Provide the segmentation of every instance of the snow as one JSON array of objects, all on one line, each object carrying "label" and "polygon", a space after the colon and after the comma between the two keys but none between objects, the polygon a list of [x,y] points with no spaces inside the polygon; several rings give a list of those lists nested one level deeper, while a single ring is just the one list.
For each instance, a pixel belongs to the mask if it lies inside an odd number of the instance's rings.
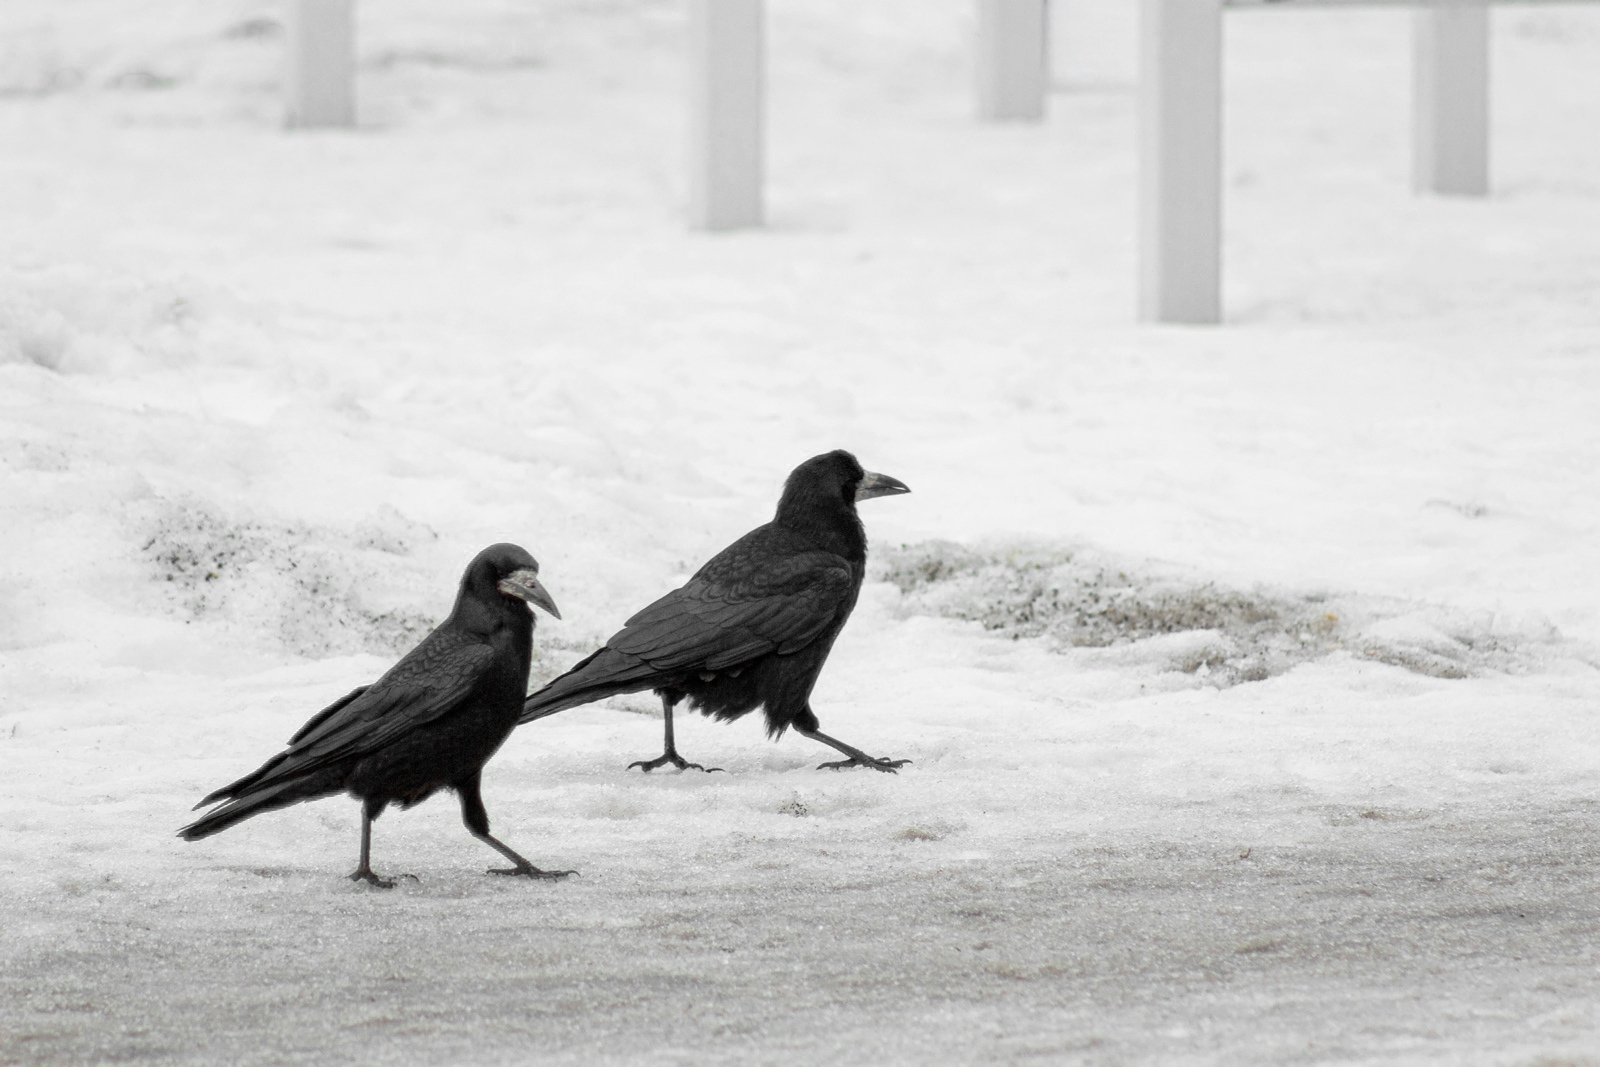
[{"label": "snow", "polygon": [[[1494,196],[1482,202],[1418,199],[1407,188],[1407,17],[1396,11],[1239,12],[1228,17],[1227,327],[1191,330],[1133,325],[1131,19],[1069,6],[1058,33],[1081,29],[1043,127],[971,122],[968,5],[957,0],[773,3],[771,228],[713,237],[684,232],[679,5],[661,0],[362,4],[361,129],[289,135],[278,129],[276,6],[261,0],[9,0],[0,13],[0,569],[0,1063],[952,1062],[1577,1064],[1600,1060],[1599,774],[1600,411],[1600,11],[1578,5],[1496,11]],[[842,445],[915,492],[863,505],[877,568],[815,694],[824,731],[913,764],[895,776],[816,770],[822,746],[679,716],[680,748],[725,775],[625,773],[661,740],[648,695],[569,711],[514,734],[484,776],[495,831],[538,864],[581,871],[563,884],[503,882],[447,797],[377,823],[375,866],[417,875],[386,894],[353,885],[357,806],[334,799],[262,817],[197,845],[173,837],[196,798],[268,757],[315,709],[375,675],[446,610],[461,567],[483,544],[512,539],[536,554],[566,621],[541,620],[536,675],[548,678],[770,511],[784,474],[803,457]]]}]

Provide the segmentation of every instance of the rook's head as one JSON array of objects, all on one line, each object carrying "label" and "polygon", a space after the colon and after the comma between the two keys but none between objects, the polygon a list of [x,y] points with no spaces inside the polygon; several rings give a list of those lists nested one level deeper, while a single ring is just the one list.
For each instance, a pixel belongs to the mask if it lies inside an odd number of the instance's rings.
[{"label": "rook's head", "polygon": [[882,496],[911,492],[904,483],[890,476],[865,470],[849,451],[836,450],[812,458],[799,465],[788,477],[778,511],[779,521],[798,520],[803,514],[814,510],[854,512],[856,502]]},{"label": "rook's head", "polygon": [[486,602],[493,598],[515,599],[543,609],[559,619],[560,614],[551,596],[538,580],[539,564],[526,550],[514,544],[501,543],[490,546],[479,553],[468,566],[462,582],[462,595],[473,595]]}]

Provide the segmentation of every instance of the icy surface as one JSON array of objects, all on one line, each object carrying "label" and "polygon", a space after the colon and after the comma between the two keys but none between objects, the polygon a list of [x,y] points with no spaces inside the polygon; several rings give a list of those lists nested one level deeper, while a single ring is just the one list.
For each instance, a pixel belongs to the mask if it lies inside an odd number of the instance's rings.
[{"label": "icy surface", "polygon": [[[0,1063],[994,1062],[1591,1064],[1600,1062],[1600,178],[1600,10],[1579,6],[1496,10],[1495,195],[1481,202],[1417,198],[1407,190],[1408,26],[1402,11],[1316,11],[1228,16],[1228,327],[1211,331],[1133,326],[1131,20],[1065,5],[1070,60],[1042,127],[972,123],[965,0],[815,0],[772,4],[771,228],[711,238],[683,231],[681,7],[666,0],[387,0],[361,5],[361,130],[287,135],[278,128],[278,6],[265,0],[7,0],[0,15],[0,745]],[[377,869],[417,875],[387,894],[352,885],[358,812],[340,799],[267,815],[197,845],[173,837],[197,797],[269,756],[317,708],[380,671],[447,609],[461,566],[483,544],[512,539],[533,551],[567,621],[542,621],[535,675],[548,678],[770,511],[783,475],[805,456],[842,445],[915,492],[864,506],[875,570],[815,694],[823,728],[875,753],[915,760],[897,776],[819,771],[820,745],[682,717],[679,746],[726,775],[629,775],[661,740],[648,695],[570,711],[515,734],[485,773],[494,829],[536,862],[583,872],[560,885],[495,880],[448,797],[378,822]]]}]

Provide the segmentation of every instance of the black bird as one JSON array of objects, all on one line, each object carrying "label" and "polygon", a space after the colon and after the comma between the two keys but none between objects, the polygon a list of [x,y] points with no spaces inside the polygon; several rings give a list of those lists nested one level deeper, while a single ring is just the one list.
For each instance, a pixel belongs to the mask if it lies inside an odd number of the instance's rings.
[{"label": "black bird", "polygon": [[288,748],[245,777],[208,795],[196,809],[224,800],[223,805],[178,832],[186,840],[202,839],[256,814],[346,791],[363,801],[360,864],[349,877],[388,889],[395,883],[379,878],[370,867],[371,824],[391,802],[408,809],[444,787],[456,790],[467,830],[516,865],[491,873],[556,879],[574,872],[541,870],[492,835],[479,788],[482,768],[516,726],[527,689],[534,622],[531,604],[561,617],[553,601],[538,579],[539,564],[522,547],[501,543],[482,550],[465,570],[451,615],[374,684],[357,689],[314,716],[290,740]]},{"label": "black bird", "polygon": [[609,696],[652,689],[662,697],[665,726],[665,752],[657,759],[632,763],[646,771],[665,765],[706,770],[680,757],[674,744],[673,709],[682,700],[705,714],[729,722],[762,706],[769,736],[776,739],[789,727],[850,757],[820,767],[868,766],[887,773],[911,761],[873,757],[820,731],[808,699],[831,648],[856,603],[864,577],[867,542],[855,505],[861,500],[911,491],[896,478],[865,471],[850,452],[839,450],[808,459],[789,474],[774,520],[748,533],[708,561],[686,584],[633,615],[605,646],[526,699],[522,723]]}]

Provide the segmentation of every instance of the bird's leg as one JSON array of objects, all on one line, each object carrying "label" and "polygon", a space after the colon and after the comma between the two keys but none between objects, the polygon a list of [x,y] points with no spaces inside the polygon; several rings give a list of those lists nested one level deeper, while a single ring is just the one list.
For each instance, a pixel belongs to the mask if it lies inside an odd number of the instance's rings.
[{"label": "bird's leg", "polygon": [[850,757],[846,760],[826,762],[818,765],[818,769],[840,769],[853,766],[866,766],[888,773],[895,773],[897,768],[912,762],[908,759],[891,760],[887,758],[875,758],[856,748],[820,732],[819,730],[796,726],[797,731],[804,736],[828,745]]},{"label": "bird's leg", "polygon": [[463,821],[469,832],[513,862],[515,867],[503,869],[489,869],[488,873],[554,880],[573,875],[576,871],[545,871],[534,866],[525,858],[489,833],[489,821],[481,796],[481,772],[474,772],[471,776],[454,783],[461,800]]},{"label": "bird's leg", "polygon": [[372,814],[364,804],[362,814],[362,828],[359,867],[348,876],[353,881],[364,881],[378,888],[388,889],[395,887],[395,881],[382,879],[373,872],[370,865],[370,853]]},{"label": "bird's leg", "polygon": [[647,772],[670,763],[680,770],[693,769],[708,772],[721,772],[721,768],[709,768],[684,760],[678,753],[675,746],[673,720],[673,705],[675,701],[663,694],[663,709],[665,729],[664,755],[649,761],[636,761],[630,764],[628,769],[638,767]]},{"label": "bird's leg", "polygon": [[510,868],[499,868],[489,869],[487,873],[501,875],[522,876],[537,879],[556,880],[578,873],[570,870],[557,870],[547,871],[536,867],[515,851],[488,833],[473,835],[499,852],[517,866]]}]

